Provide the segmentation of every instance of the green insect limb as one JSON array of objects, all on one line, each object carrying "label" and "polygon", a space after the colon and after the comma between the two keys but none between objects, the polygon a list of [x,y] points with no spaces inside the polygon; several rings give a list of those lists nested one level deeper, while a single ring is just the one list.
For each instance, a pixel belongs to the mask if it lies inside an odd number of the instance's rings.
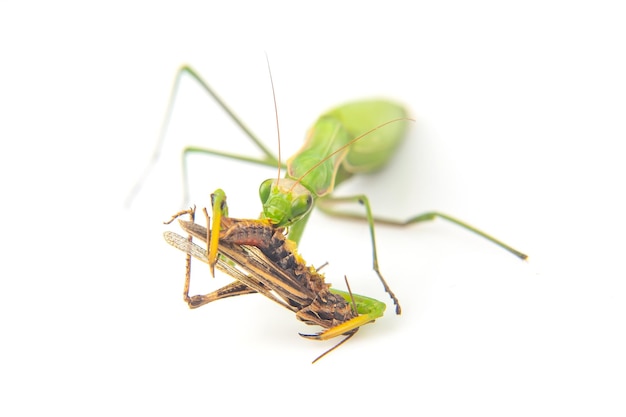
[{"label": "green insect limb", "polygon": [[[330,207],[334,204],[349,201],[357,201],[364,196],[357,197],[337,198],[327,198],[323,199],[318,202],[318,208],[323,212],[334,217],[367,221],[371,230],[373,227],[371,221],[380,224],[395,226],[407,226],[426,221],[431,221],[440,218],[463,228],[484,238],[509,252],[522,260],[526,260],[529,256],[477,228],[446,214],[439,212],[429,212],[420,214],[403,221],[374,217],[367,215],[363,215],[336,210]],[[366,211],[369,204],[365,201],[361,202],[366,206]]]}]

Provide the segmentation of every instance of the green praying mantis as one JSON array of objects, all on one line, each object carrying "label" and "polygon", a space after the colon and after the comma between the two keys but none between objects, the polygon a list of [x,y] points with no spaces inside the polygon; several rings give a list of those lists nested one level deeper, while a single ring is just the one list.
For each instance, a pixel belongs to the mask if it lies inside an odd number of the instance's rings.
[{"label": "green praying mantis", "polygon": [[[501,241],[462,221],[443,213],[434,211],[416,215],[404,221],[381,219],[374,216],[367,196],[363,194],[347,197],[337,197],[333,195],[333,189],[357,174],[374,172],[387,164],[404,138],[409,124],[412,120],[404,106],[388,100],[376,99],[356,101],[335,108],[321,115],[307,133],[303,146],[282,165],[280,157],[275,156],[229,107],[194,69],[188,66],[182,66],[177,73],[168,109],[170,115],[179,82],[184,74],[191,76],[218,104],[243,131],[263,154],[262,158],[254,158],[201,147],[187,147],[183,150],[185,199],[187,201],[187,173],[186,162],[188,155],[196,153],[230,158],[278,168],[278,176],[261,182],[259,193],[263,209],[260,221],[273,227],[288,230],[288,239],[297,245],[300,241],[311,213],[315,207],[328,214],[341,217],[366,220],[369,230],[372,249],[373,268],[384,288],[394,302],[396,314],[401,314],[400,302],[388,285],[379,268],[375,230],[375,223],[405,226],[438,218],[446,220],[487,239],[523,260],[528,256]],[[228,215],[224,205],[214,200],[212,222],[206,237],[207,249],[206,262],[210,265],[212,273],[218,259],[222,221]],[[336,204],[359,203],[363,208],[362,215],[336,210]],[[379,313],[371,314],[371,306],[364,309],[363,313],[370,307],[368,321],[361,321],[353,328],[341,328],[341,333],[345,334],[363,324],[372,321],[381,315],[384,310],[378,309]],[[286,168],[284,178],[279,177],[282,167]],[[278,117],[274,98],[277,128]],[[130,196],[136,194],[137,186]]]}]

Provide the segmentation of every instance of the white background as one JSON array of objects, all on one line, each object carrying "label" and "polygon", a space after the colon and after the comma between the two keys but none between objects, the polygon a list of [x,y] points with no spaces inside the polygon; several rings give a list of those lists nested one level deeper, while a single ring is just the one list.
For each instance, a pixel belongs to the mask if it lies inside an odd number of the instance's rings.
[{"label": "white background", "polygon": [[[100,7],[78,2],[0,2],[0,160],[3,246],[0,265],[0,382],[2,415],[117,415],[263,413],[306,415],[410,414],[417,415],[624,415],[626,382],[623,238],[625,231],[623,198],[626,82],[624,13],[616,1],[363,2],[172,2],[170,6],[132,2],[108,2]],[[441,221],[401,229],[377,228],[381,267],[405,309],[398,318],[389,307],[386,315],[314,366],[309,362],[333,344],[303,340],[296,332],[312,330],[261,296],[238,297],[190,311],[181,299],[185,257],[162,242],[163,221],[181,207],[181,146],[195,144],[255,155],[255,149],[195,83],[183,79],[163,153],[129,210],[122,207],[126,196],[148,162],[160,131],[176,69],[183,63],[192,64],[271,149],[276,149],[275,120],[264,50],[268,54],[275,83],[284,156],[296,151],[307,128],[321,112],[346,100],[382,95],[405,102],[417,120],[397,157],[378,175],[357,179],[337,190],[340,194],[368,193],[376,213],[400,219],[428,210],[440,210],[470,222],[531,255],[526,264],[477,237]],[[371,253],[366,226],[314,215],[299,250],[315,266],[328,260],[327,280],[340,288],[347,273],[353,291],[389,302],[371,270]],[[208,194],[219,186],[227,190],[232,216],[256,217],[260,210],[256,194],[259,182],[276,174],[274,170],[216,158],[191,158],[192,202],[208,206]],[[198,263],[194,292],[207,291],[228,280],[211,281]]]}]

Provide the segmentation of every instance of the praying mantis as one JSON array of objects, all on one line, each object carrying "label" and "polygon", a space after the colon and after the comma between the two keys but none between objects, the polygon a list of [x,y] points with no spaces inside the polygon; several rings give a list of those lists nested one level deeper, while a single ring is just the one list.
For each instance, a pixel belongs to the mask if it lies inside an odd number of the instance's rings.
[{"label": "praying mantis", "polygon": [[[375,172],[387,164],[404,138],[409,124],[412,120],[403,105],[388,100],[376,99],[355,101],[335,108],[321,115],[308,132],[303,147],[287,160],[285,178],[280,178],[281,162],[245,124],[217,94],[213,88],[191,67],[183,66],[178,71],[170,102],[170,108],[181,78],[185,74],[191,76],[219,105],[233,121],[237,124],[263,154],[262,158],[253,158],[195,146],[186,147],[183,152],[183,160],[193,153],[225,157],[278,168],[278,177],[261,182],[259,193],[263,209],[261,216],[276,227],[286,227],[289,231],[288,238],[298,244],[302,237],[307,222],[314,207],[328,214],[341,217],[363,219],[368,225],[372,249],[373,268],[384,288],[394,302],[397,314],[401,313],[400,303],[383,276],[379,267],[374,223],[403,226],[440,218],[464,228],[498,245],[521,259],[527,259],[526,255],[501,241],[458,219],[443,213],[434,211],[416,215],[404,221],[383,220],[374,216],[369,199],[363,194],[347,197],[335,197],[332,193],[334,189],[354,175]],[[211,230],[214,241],[209,244],[209,264],[212,270],[216,262],[220,220],[220,211],[214,207]],[[335,210],[335,204],[360,203],[365,212],[361,215]],[[274,99],[277,125],[278,129],[278,116]],[[185,199],[187,194],[185,179]]]},{"label": "praying mantis", "polygon": [[[283,165],[280,156],[275,156],[218,95],[212,87],[191,67],[186,65],[181,67],[177,73],[168,108],[170,114],[182,75],[189,75],[209,94],[264,155],[258,158],[224,152],[218,150],[193,146],[186,147],[183,152],[185,199],[187,201],[187,157],[192,154],[202,154],[229,158],[278,168],[278,176],[261,182],[259,193],[263,209],[260,218],[277,228],[287,228],[288,238],[297,245],[300,241],[311,213],[315,207],[328,214],[341,217],[366,220],[368,226],[372,249],[373,268],[384,288],[394,302],[396,314],[401,314],[400,302],[383,277],[379,267],[375,231],[375,223],[404,226],[439,218],[457,225],[490,241],[523,260],[527,258],[525,254],[484,232],[454,217],[435,211],[419,214],[402,222],[374,217],[369,199],[363,194],[346,197],[333,196],[333,189],[357,174],[374,172],[387,165],[405,136],[409,123],[413,122],[404,106],[389,100],[373,99],[350,102],[328,111],[318,118],[308,132],[303,146]],[[225,215],[219,204],[214,204],[207,259],[212,271],[217,262],[221,219]],[[362,215],[336,210],[336,204],[359,203],[363,208]],[[278,133],[278,114],[274,97],[276,120]],[[280,174],[282,167],[286,168],[285,176],[281,179]],[[270,80],[274,89],[270,70]]]}]

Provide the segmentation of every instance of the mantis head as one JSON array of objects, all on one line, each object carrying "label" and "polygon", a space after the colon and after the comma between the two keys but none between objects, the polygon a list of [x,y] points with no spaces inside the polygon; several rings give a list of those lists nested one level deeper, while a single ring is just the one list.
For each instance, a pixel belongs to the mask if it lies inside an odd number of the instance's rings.
[{"label": "mantis head", "polygon": [[259,192],[263,207],[263,216],[268,219],[271,223],[278,227],[289,226],[296,222],[311,211],[313,204],[313,197],[311,192],[299,182],[288,178],[274,179],[265,180],[260,187]]}]

